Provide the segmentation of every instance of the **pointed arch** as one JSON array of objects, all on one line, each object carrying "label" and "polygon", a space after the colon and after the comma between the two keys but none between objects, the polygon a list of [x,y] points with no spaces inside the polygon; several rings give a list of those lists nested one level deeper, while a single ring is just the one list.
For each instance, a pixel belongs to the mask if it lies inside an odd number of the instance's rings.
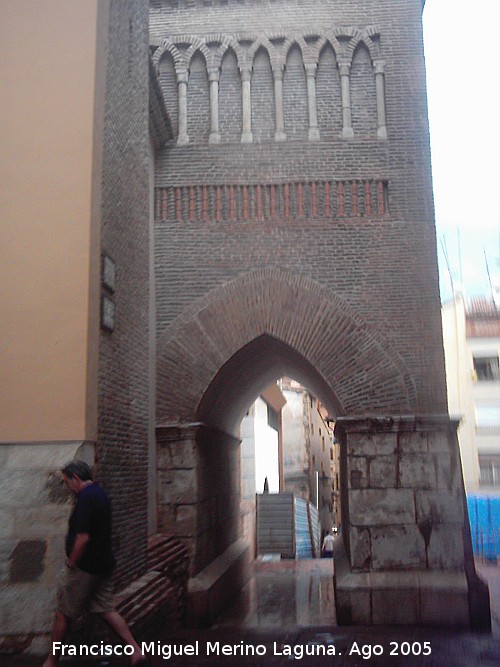
[{"label": "pointed arch", "polygon": [[210,130],[209,87],[206,59],[205,54],[202,50],[197,50],[191,55],[190,60],[189,74],[187,94],[187,106],[188,134],[192,143],[208,143]]},{"label": "pointed arch", "polygon": [[370,53],[364,41],[360,39],[353,54],[350,75],[352,125],[355,136],[377,137],[377,104],[375,80],[373,66]]},{"label": "pointed arch", "polygon": [[236,53],[230,45],[225,51],[222,57],[220,68],[219,91],[219,129],[222,143],[239,143],[242,131],[242,100],[241,79],[238,66],[238,58]]},{"label": "pointed arch", "polygon": [[336,54],[329,41],[325,41],[318,60],[317,79],[316,87],[317,91],[318,123],[320,135],[324,141],[331,141],[339,137],[342,131],[342,108],[341,87]]},{"label": "pointed arch", "polygon": [[262,44],[255,53],[253,60],[253,64],[251,84],[251,110],[253,139],[256,143],[273,140],[276,126],[274,96],[274,82],[271,61],[268,49]]},{"label": "pointed arch", "polygon": [[346,49],[346,57],[351,60],[352,60],[357,49],[362,45],[367,49],[372,63],[378,57],[379,53],[378,43],[374,41],[375,37],[378,37],[378,31],[373,27],[369,27],[361,31],[357,30],[352,33],[351,38]]},{"label": "pointed arch", "polygon": [[291,50],[294,49],[299,51],[302,62],[304,62],[306,57],[307,52],[310,50],[307,44],[304,39],[301,35],[295,35],[288,40],[286,45],[286,49],[284,53],[285,62],[287,61]]},{"label": "pointed arch", "polygon": [[169,114],[173,130],[172,140],[176,140],[178,136],[179,113],[178,102],[178,90],[175,57],[175,49],[170,50],[166,49],[158,63],[157,69],[158,77],[164,98],[168,106]]},{"label": "pointed arch", "polygon": [[195,55],[202,54],[206,64],[210,63],[211,56],[210,51],[206,45],[204,40],[195,37],[187,50],[185,57],[189,68],[191,65],[191,61]]},{"label": "pointed arch", "polygon": [[171,40],[165,39],[162,43],[156,50],[152,58],[153,62],[157,71],[158,71],[160,65],[162,60],[166,54],[170,54],[176,66],[177,67],[183,64],[183,55]]},{"label": "pointed arch", "polygon": [[306,76],[304,67],[303,52],[299,42],[293,42],[288,52],[286,62],[283,87],[284,109],[284,125],[287,136],[290,140],[307,140],[309,123],[308,112],[308,98]]},{"label": "pointed arch", "polygon": [[[309,278],[274,269],[263,269],[244,274],[227,284],[214,290],[195,302],[178,317],[164,333],[158,344],[158,388],[157,415],[160,422],[176,420],[194,421],[200,413],[204,415],[202,399],[220,371],[234,355],[261,336],[285,346],[294,362],[294,370],[315,369],[308,375],[315,384],[329,390],[330,408],[343,415],[388,413],[406,414],[416,410],[416,392],[414,382],[400,357],[378,330],[368,324],[347,302]],[[220,422],[234,423],[234,413],[219,417]],[[243,373],[238,379],[243,386],[246,379]],[[282,358],[276,352],[273,363]]]}]

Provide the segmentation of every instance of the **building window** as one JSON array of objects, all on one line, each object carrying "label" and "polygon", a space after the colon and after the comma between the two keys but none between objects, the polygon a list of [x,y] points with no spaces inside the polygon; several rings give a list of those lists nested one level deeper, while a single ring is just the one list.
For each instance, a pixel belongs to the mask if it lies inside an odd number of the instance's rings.
[{"label": "building window", "polygon": [[478,433],[496,433],[500,432],[500,401],[496,402],[486,403],[476,403],[475,407],[476,419],[476,429]]},{"label": "building window", "polygon": [[491,456],[479,455],[480,477],[480,486],[500,486],[500,455]]},{"label": "building window", "polygon": [[474,357],[473,359],[475,376],[478,381],[500,381],[499,356],[495,355],[488,356]]}]

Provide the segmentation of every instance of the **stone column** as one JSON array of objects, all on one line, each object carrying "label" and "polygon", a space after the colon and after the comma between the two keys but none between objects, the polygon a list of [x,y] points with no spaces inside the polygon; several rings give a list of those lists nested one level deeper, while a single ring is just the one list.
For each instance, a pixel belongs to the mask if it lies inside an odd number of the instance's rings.
[{"label": "stone column", "polygon": [[317,64],[306,64],[305,67],[307,82],[308,106],[309,123],[308,136],[309,140],[316,141],[320,139],[318,126],[317,113],[316,88],[316,76]]},{"label": "stone column", "polygon": [[253,139],[251,128],[251,68],[240,69],[242,84],[242,130],[241,143],[251,143]]},{"label": "stone column", "polygon": [[342,138],[348,139],[349,138],[353,138],[354,134],[352,126],[350,91],[350,63],[343,63],[339,62],[338,64],[341,82],[342,114],[343,123]]},{"label": "stone column", "polygon": [[385,99],[385,75],[384,73],[385,65],[384,61],[375,61],[374,66],[376,90],[377,110],[377,135],[378,139],[385,140],[387,139]]},{"label": "stone column", "polygon": [[177,72],[178,94],[179,118],[179,132],[177,145],[185,145],[189,143],[189,137],[187,131],[187,95],[188,73],[187,69],[182,71]]},{"label": "stone column", "polygon": [[215,67],[208,69],[209,80],[210,84],[210,129],[209,144],[220,144],[221,138],[219,131],[219,117],[218,113],[219,99],[219,68]]},{"label": "stone column", "polygon": [[273,70],[275,98],[275,111],[276,121],[275,142],[286,141],[286,135],[284,131],[284,121],[283,98],[283,67],[281,66]]}]

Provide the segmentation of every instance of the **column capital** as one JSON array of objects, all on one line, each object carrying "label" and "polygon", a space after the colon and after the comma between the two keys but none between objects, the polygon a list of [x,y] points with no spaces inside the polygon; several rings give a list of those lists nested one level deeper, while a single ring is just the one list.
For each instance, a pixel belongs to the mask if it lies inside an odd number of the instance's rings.
[{"label": "column capital", "polygon": [[240,74],[242,82],[246,82],[251,80],[252,68],[250,67],[246,67],[244,68],[240,68]]},{"label": "column capital", "polygon": [[385,61],[383,60],[377,60],[373,62],[373,67],[375,75],[376,74],[384,74],[385,72]]},{"label": "column capital", "polygon": [[178,84],[183,83],[187,84],[188,82],[189,74],[187,69],[184,69],[176,71],[177,81]]},{"label": "column capital", "polygon": [[215,66],[213,67],[209,67],[207,68],[209,81],[211,82],[215,81],[217,82],[219,81],[220,73],[219,67]]},{"label": "column capital", "polygon": [[351,66],[349,62],[338,62],[338,67],[340,75],[341,76],[349,76],[350,72],[350,66]]},{"label": "column capital", "polygon": [[283,65],[279,65],[272,68],[274,80],[282,81],[283,80],[284,72],[284,67]]},{"label": "column capital", "polygon": [[313,63],[308,63],[304,65],[306,76],[311,77],[315,77],[317,69],[317,64]]}]

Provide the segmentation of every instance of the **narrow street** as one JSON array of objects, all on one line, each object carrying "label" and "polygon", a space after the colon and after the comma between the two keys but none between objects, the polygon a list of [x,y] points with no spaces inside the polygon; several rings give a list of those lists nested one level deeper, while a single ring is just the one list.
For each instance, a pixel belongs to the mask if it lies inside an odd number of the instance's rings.
[{"label": "narrow street", "polygon": [[[153,666],[213,667],[223,665],[230,667],[287,667],[294,662],[305,667],[321,666],[356,667],[367,664],[371,667],[492,667],[500,663],[500,566],[477,563],[478,572],[489,582],[492,610],[493,628],[492,635],[410,627],[336,627],[331,573],[332,561],[326,560],[291,561],[256,563],[252,578],[234,602],[210,629],[185,629],[172,633],[168,629],[154,637],[143,638],[151,653]],[[125,658],[114,657],[106,660],[63,659],[60,664],[69,667],[124,667],[128,664]],[[14,657],[0,656],[0,667],[33,667],[42,665],[43,659],[24,656]]]}]

